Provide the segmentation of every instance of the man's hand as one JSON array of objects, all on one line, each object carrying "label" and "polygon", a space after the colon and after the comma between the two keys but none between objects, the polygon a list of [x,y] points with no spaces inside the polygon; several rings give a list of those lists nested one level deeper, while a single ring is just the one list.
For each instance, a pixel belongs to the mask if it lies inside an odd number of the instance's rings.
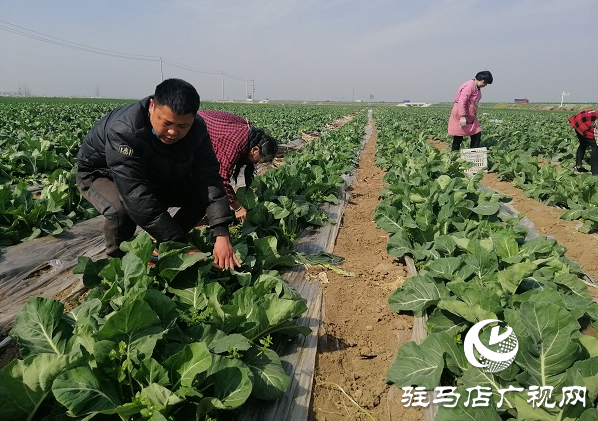
[{"label": "man's hand", "polygon": [[466,125],[466,117],[464,116],[462,117],[460,117],[460,124],[462,127]]},{"label": "man's hand", "polygon": [[239,268],[241,264],[234,253],[234,250],[228,235],[224,235],[222,236],[217,236],[215,242],[213,251],[214,259],[214,264],[217,268],[222,269],[234,269],[236,264]]}]

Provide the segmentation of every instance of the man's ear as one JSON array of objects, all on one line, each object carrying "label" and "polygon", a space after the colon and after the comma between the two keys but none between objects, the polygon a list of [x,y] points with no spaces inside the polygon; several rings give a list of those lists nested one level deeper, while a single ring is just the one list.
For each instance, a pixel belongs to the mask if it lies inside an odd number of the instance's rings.
[{"label": "man's ear", "polygon": [[251,148],[250,153],[257,153],[255,152],[259,153],[260,149],[258,146],[255,146]]}]

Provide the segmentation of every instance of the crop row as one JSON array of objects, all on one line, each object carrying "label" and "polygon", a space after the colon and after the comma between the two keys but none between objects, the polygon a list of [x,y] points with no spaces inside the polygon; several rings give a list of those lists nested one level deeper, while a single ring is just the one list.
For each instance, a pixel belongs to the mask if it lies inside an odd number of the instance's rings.
[{"label": "crop row", "polygon": [[[593,177],[588,173],[579,174],[574,170],[575,162],[575,152],[578,142],[574,132],[567,120],[572,112],[558,111],[546,112],[538,111],[488,109],[479,116],[483,129],[483,146],[488,147],[489,171],[497,173],[499,179],[511,182],[529,197],[551,206],[556,206],[564,209],[561,218],[568,220],[579,220],[583,222],[579,230],[584,233],[598,232],[598,177]],[[431,126],[434,139],[450,140],[446,132],[446,125],[437,109],[429,113],[438,117]]]},{"label": "crop row", "polygon": [[[454,391],[456,407],[438,407],[436,421],[470,419],[509,420],[590,420],[598,415],[595,405],[598,394],[598,338],[584,332],[588,326],[598,326],[598,305],[592,300],[579,265],[564,257],[565,249],[553,240],[545,237],[529,238],[527,230],[518,224],[519,220],[500,210],[502,204],[511,198],[480,188],[481,173],[470,179],[463,176],[464,162],[454,159],[449,151],[438,151],[427,144],[427,132],[414,133],[414,125],[404,120],[397,120],[395,113],[380,110],[376,114],[378,133],[377,164],[387,171],[385,181],[389,184],[380,193],[382,200],[374,217],[378,226],[389,232],[388,253],[399,258],[409,254],[415,260],[419,271],[389,297],[391,310],[428,316],[428,337],[419,345],[413,342],[402,345],[387,375],[387,381],[401,387],[419,386],[429,390],[444,385]],[[505,321],[512,328],[519,342],[519,350],[513,364],[502,370],[487,372],[471,364],[466,357],[463,344],[465,333],[476,323],[488,319]],[[587,388],[587,393],[577,405],[561,406],[538,405],[524,391],[540,387],[554,392],[545,401],[563,402],[562,389],[577,386]],[[488,401],[489,405],[468,405],[470,390],[484,390]]]},{"label": "crop row", "polygon": [[[354,167],[354,159],[361,142],[366,117],[362,115],[344,127],[324,135],[301,150],[288,155],[284,164],[256,178],[251,189],[241,189],[237,197],[248,210],[247,221],[233,230],[233,244],[243,266],[235,271],[213,271],[211,254],[186,254],[187,244],[161,243],[157,265],[150,267],[146,264],[155,246],[145,233],[124,244],[128,253],[121,259],[104,259],[97,261],[81,257],[77,267],[89,292],[80,306],[65,314],[62,303],[49,299],[32,298],[19,314],[10,334],[17,340],[23,358],[12,362],[0,372],[0,418],[15,420],[54,419],[68,415],[88,419],[92,417],[117,417],[124,420],[228,420],[250,402],[280,398],[289,386],[290,380],[272,346],[289,336],[310,333],[309,328],[297,326],[297,318],[305,312],[306,305],[298,294],[284,283],[277,269],[297,264],[292,246],[299,232],[309,226],[319,226],[327,221],[322,205],[336,200],[344,184],[342,176]],[[214,240],[208,230],[194,230],[193,247],[211,251]]]},{"label": "crop row", "polygon": [[[120,103],[116,102],[80,102],[4,101],[0,103],[0,203],[0,248],[45,235],[56,235],[78,222],[96,215],[96,211],[80,195],[75,185],[75,174],[76,154],[85,134],[100,117]],[[356,110],[355,107],[332,107],[263,105],[215,104],[205,103],[201,107],[225,109],[247,117],[257,126],[267,128],[272,135],[284,142],[300,137],[303,131],[317,131],[333,120]]]}]

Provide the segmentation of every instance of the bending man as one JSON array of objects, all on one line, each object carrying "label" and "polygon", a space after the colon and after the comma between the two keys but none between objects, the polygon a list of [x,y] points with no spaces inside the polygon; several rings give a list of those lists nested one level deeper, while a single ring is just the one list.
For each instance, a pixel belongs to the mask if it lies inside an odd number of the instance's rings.
[{"label": "bending man", "polygon": [[[114,257],[123,256],[119,245],[133,236],[138,225],[159,242],[173,241],[188,242],[188,234],[205,214],[216,238],[213,254],[215,266],[224,269],[240,265],[229,239],[228,225],[234,221],[229,209],[221,177],[218,172],[219,164],[213,151],[205,123],[196,114],[200,102],[198,93],[192,85],[180,79],[168,79],[157,85],[154,94],[139,101],[116,109],[106,115],[87,133],[77,156],[78,169],[77,184],[82,195],[105,217],[104,230],[107,255]],[[180,207],[175,216],[170,216],[168,207]]]}]

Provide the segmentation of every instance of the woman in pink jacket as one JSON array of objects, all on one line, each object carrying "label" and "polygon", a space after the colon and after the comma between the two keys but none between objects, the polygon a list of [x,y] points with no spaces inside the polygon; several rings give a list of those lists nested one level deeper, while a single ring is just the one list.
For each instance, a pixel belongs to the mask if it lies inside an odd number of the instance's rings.
[{"label": "woman in pink jacket", "polygon": [[488,71],[481,71],[476,74],[475,78],[462,84],[455,95],[454,102],[448,124],[448,134],[453,136],[452,151],[459,151],[464,136],[469,136],[471,140],[471,148],[475,148],[480,147],[481,139],[481,127],[477,115],[478,104],[482,96],[480,89],[493,82],[493,75]]}]

